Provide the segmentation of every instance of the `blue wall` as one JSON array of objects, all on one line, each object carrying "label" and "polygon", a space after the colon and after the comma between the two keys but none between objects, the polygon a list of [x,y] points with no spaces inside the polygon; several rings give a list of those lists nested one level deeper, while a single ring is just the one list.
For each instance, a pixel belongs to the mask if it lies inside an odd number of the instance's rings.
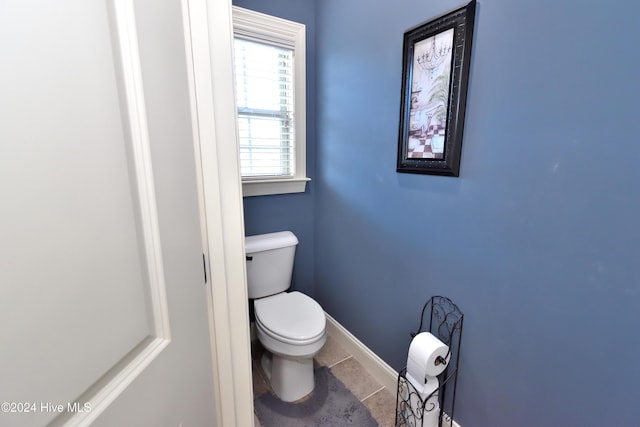
[{"label": "blue wall", "polygon": [[250,235],[286,230],[294,231],[299,240],[291,287],[313,296],[314,290],[314,218],[316,214],[314,207],[315,170],[316,130],[315,121],[316,111],[315,105],[316,87],[316,57],[315,53],[316,39],[314,2],[307,0],[233,0],[234,5],[305,24],[306,28],[307,84],[307,118],[306,122],[307,134],[307,176],[313,179],[308,183],[306,192],[297,194],[250,197],[244,198],[245,234]]},{"label": "blue wall", "polygon": [[637,426],[640,422],[640,405],[636,404],[640,379],[640,163],[639,4],[631,2],[603,2],[482,0],[477,8],[460,178],[395,173],[399,115],[403,31],[464,4],[457,1],[396,0],[372,3],[368,0],[322,0],[317,2],[317,162],[315,296],[328,312],[397,370],[405,365],[409,331],[415,329],[422,303],[433,294],[449,295],[466,313],[456,418],[464,426]]},{"label": "blue wall", "polygon": [[451,297],[466,314],[455,418],[465,427],[538,426],[638,426],[640,410],[635,398],[640,382],[640,170],[639,48],[640,4],[629,2],[600,2],[480,0],[477,8],[460,178],[395,173],[404,30],[463,5],[457,1],[390,0],[373,3],[367,0],[246,0],[236,4],[306,23],[312,29],[309,108],[310,168],[313,180],[307,194],[245,198],[246,229],[249,233],[288,229],[302,234],[296,267],[298,286],[310,292],[328,312],[398,371],[405,363],[410,331],[415,328],[422,305],[434,293]]}]

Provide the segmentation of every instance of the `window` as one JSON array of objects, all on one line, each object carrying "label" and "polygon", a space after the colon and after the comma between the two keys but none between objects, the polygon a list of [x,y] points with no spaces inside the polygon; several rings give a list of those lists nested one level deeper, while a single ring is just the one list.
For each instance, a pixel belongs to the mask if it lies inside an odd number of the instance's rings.
[{"label": "window", "polygon": [[238,130],[241,170],[244,196],[304,192],[306,183],[310,179],[306,177],[305,124],[305,25],[233,6],[234,32],[234,57]]}]

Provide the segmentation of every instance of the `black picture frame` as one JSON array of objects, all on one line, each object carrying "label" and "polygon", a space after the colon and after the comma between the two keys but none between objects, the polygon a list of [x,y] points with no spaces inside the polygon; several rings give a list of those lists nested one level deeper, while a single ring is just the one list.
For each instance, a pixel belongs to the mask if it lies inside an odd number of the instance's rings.
[{"label": "black picture frame", "polygon": [[404,33],[401,106],[397,166],[396,172],[455,176],[459,175],[467,90],[476,2],[473,0],[465,6],[408,30]]}]

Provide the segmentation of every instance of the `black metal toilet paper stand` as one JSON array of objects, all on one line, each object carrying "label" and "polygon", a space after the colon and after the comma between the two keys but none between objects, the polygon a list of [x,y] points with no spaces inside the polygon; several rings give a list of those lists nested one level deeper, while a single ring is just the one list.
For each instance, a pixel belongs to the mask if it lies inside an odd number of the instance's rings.
[{"label": "black metal toilet paper stand", "polygon": [[[450,358],[443,372],[437,377],[439,381],[439,387],[423,399],[420,394],[406,376],[406,367],[401,370],[398,376],[397,387],[396,422],[396,427],[423,427],[423,421],[430,412],[439,410],[438,419],[438,426],[452,426],[453,422],[461,338],[463,323],[463,315],[457,306],[448,298],[441,296],[432,296],[423,307],[419,326],[416,332],[411,333],[412,338],[421,332],[429,332],[448,346]],[[434,404],[432,398],[437,394],[439,408]]]}]

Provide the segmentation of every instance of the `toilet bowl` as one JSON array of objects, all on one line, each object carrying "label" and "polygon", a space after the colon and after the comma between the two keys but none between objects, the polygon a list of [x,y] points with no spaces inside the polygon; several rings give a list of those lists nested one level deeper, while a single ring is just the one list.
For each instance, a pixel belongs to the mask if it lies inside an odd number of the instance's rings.
[{"label": "toilet bowl", "polygon": [[270,353],[265,353],[261,362],[273,391],[281,400],[289,402],[297,400],[309,394],[314,389],[313,364],[313,358],[326,342],[326,322],[323,310],[318,303],[309,297],[299,292],[278,294],[254,301],[257,336],[262,345]]},{"label": "toilet bowl", "polygon": [[245,237],[247,260],[247,277],[249,297],[254,299],[255,322],[258,339],[268,352],[264,354],[261,362],[274,393],[282,400],[288,402],[300,400],[314,389],[313,358],[326,342],[326,319],[323,309],[315,300],[300,292],[285,292],[290,285],[295,250],[298,240],[290,231]]}]

